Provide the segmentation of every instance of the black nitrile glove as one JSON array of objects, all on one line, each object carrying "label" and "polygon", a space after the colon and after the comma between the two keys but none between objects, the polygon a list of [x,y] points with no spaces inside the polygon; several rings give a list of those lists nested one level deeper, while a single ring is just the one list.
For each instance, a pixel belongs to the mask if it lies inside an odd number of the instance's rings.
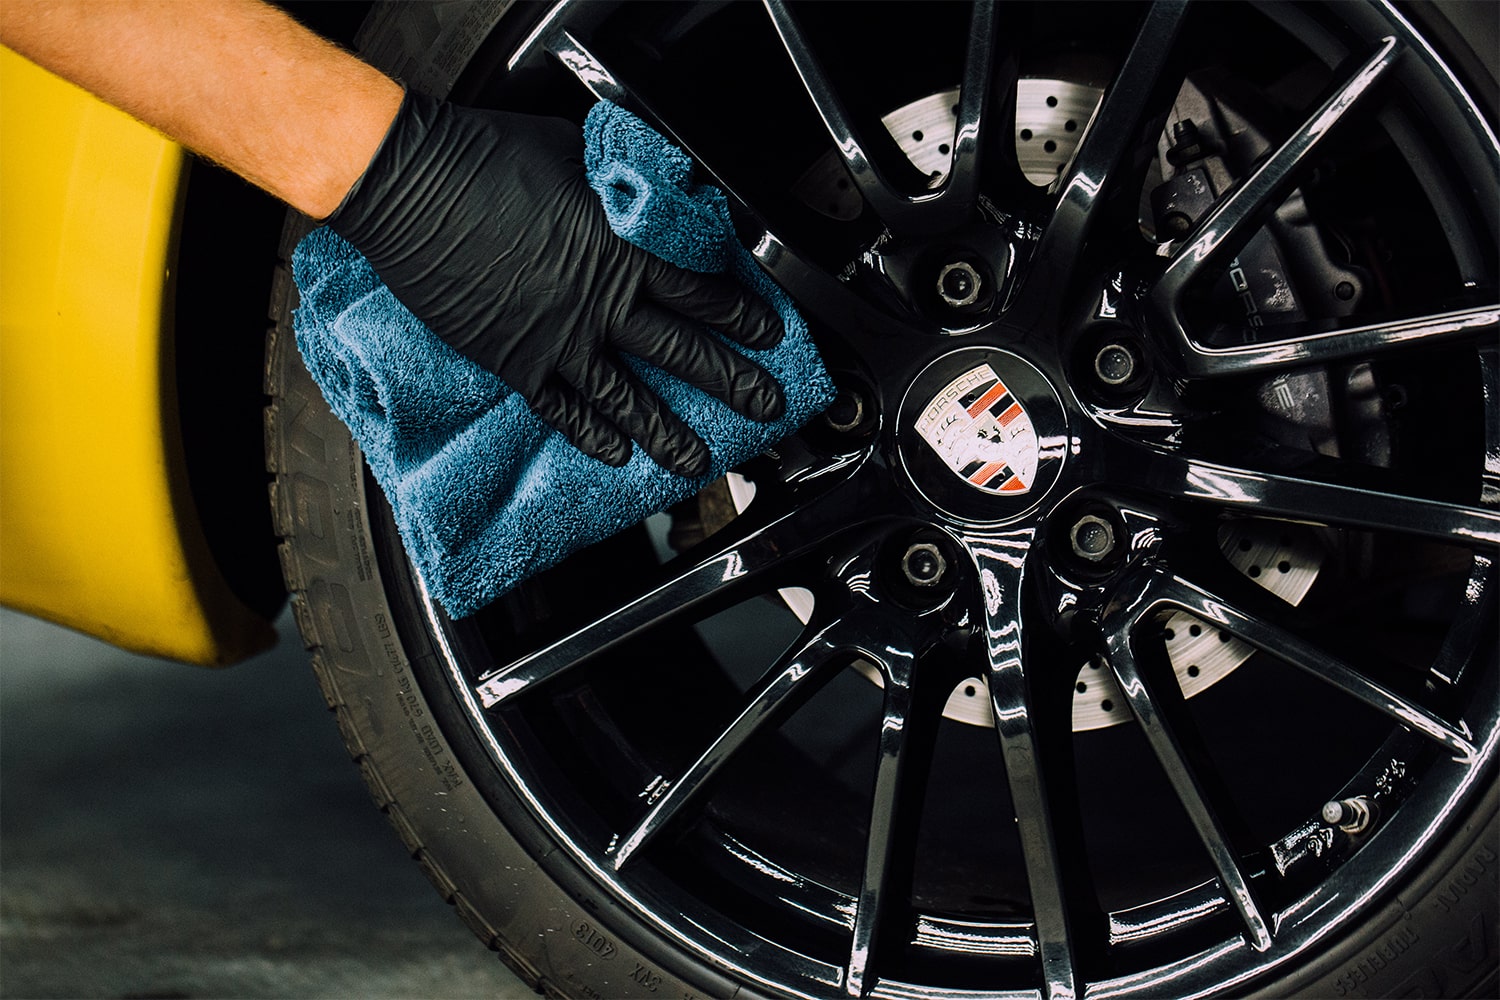
[{"label": "black nitrile glove", "polygon": [[397,298],[442,339],[520,392],[534,411],[585,452],[611,465],[624,464],[636,439],[661,466],[692,477],[707,472],[711,458],[702,440],[630,372],[617,353],[632,354],[710,393],[753,420],[775,420],[785,409],[779,385],[764,370],[706,333],[705,324],[756,350],[777,344],[784,331],[775,311],[729,278],[683,271],[616,237],[583,174],[581,130],[563,119],[462,108],[410,91],[368,169],[327,222],[364,255]]}]

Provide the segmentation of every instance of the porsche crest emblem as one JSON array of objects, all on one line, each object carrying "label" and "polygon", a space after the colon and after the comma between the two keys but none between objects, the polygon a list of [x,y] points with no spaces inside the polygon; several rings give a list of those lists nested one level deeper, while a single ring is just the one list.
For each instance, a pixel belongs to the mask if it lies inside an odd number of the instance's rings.
[{"label": "porsche crest emblem", "polygon": [[978,365],[952,381],[929,402],[914,425],[918,433],[956,475],[978,490],[1005,495],[1024,495],[1035,482],[1038,463],[1038,437],[1030,415],[988,363]]}]

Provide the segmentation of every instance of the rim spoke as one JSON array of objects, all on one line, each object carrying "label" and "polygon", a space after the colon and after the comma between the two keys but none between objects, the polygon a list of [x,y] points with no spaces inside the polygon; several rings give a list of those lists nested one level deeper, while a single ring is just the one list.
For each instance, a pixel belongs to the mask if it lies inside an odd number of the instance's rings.
[{"label": "rim spoke", "polygon": [[621,106],[640,104],[602,61],[597,58],[587,47],[567,30],[559,28],[545,43],[547,50],[599,100],[606,100]]},{"label": "rim spoke", "polygon": [[710,182],[724,192],[727,198],[738,207],[748,212],[754,212],[732,185],[705,160],[663,116],[635,90],[629,87],[600,59],[568,30],[558,29],[547,41],[547,50],[564,65],[595,98],[609,101],[632,112],[689,156],[697,170],[702,171]]},{"label": "rim spoke", "polygon": [[1174,727],[1169,724],[1137,662],[1132,636],[1152,610],[1156,577],[1143,573],[1144,578],[1122,580],[1120,601],[1103,620],[1106,656],[1118,684],[1142,729],[1154,754],[1189,817],[1218,874],[1227,899],[1242,918],[1250,945],[1261,952],[1271,947],[1271,930],[1244,872],[1229,837],[1196,774]]},{"label": "rim spoke", "polygon": [[726,599],[743,591],[780,561],[805,552],[850,526],[849,511],[869,502],[863,486],[868,477],[855,474],[827,488],[795,509],[785,513],[758,513],[755,506],[705,543],[706,554],[689,553],[689,566],[613,611],[581,627],[568,636],[481,675],[475,689],[483,707],[492,708],[539,683],[555,677],[644,630],[680,618],[713,599]]},{"label": "rim spoke", "polygon": [[1442,648],[1429,667],[1429,676],[1449,690],[1456,688],[1475,667],[1471,652],[1483,643],[1491,642],[1493,621],[1484,611],[1487,595],[1493,595],[1500,584],[1496,561],[1487,555],[1476,553],[1464,588],[1457,620],[1446,636]]},{"label": "rim spoke", "polygon": [[1414,731],[1448,748],[1461,760],[1472,760],[1477,753],[1470,729],[1465,723],[1451,724],[1412,701],[1370,679],[1341,660],[1264,618],[1229,604],[1216,595],[1181,577],[1158,571],[1142,589],[1145,601],[1154,607],[1167,606],[1183,610],[1306,673],[1329,684]]},{"label": "rim spoke", "polygon": [[811,49],[798,24],[782,0],[765,0],[765,6],[783,46],[819,115],[832,138],[852,179],[866,200],[882,218],[891,224],[902,215],[908,199],[892,186],[867,153],[868,141],[862,142],[844,105]]},{"label": "rim spoke", "polygon": [[845,981],[845,992],[852,997],[862,996],[874,978],[872,971],[881,923],[893,906],[887,897],[898,889],[894,869],[904,860],[896,856],[901,827],[910,821],[913,808],[920,809],[920,802],[913,802],[907,786],[913,755],[910,729],[912,702],[912,650],[897,650],[888,645],[883,647],[880,666],[885,682],[882,719],[878,741],[877,762],[862,878]]},{"label": "rim spoke", "polygon": [[1276,208],[1301,164],[1328,133],[1374,86],[1396,62],[1402,49],[1394,38],[1388,36],[1373,55],[1264,162],[1206,214],[1176,252],[1151,291],[1151,307],[1169,349],[1176,355],[1186,355],[1191,338],[1184,327],[1179,310],[1186,287],[1236,248],[1242,246]]},{"label": "rim spoke", "polygon": [[710,183],[719,188],[739,212],[753,220],[761,232],[752,239],[752,256],[806,311],[830,327],[847,334],[867,332],[889,336],[909,336],[909,329],[885,310],[876,309],[832,275],[813,264],[782,241],[737,189],[646,101],[638,93],[625,85],[614,73],[571,33],[560,29],[548,39],[547,48],[595,96],[629,109],[688,155]]},{"label": "rim spoke", "polygon": [[1467,545],[1500,546],[1500,512],[1486,508],[1406,496],[1393,492],[1332,483],[1267,472],[1245,470],[1160,451],[1134,441],[1119,450],[1118,481],[1132,483],[1169,497],[1205,501],[1252,516],[1281,517],[1424,536]]},{"label": "rim spoke", "polygon": [[1092,121],[1087,124],[1072,163],[1061,184],[1056,206],[1035,253],[1033,271],[1047,281],[1055,274],[1067,274],[1090,229],[1106,203],[1127,155],[1139,146],[1149,121],[1166,108],[1157,106],[1170,97],[1161,93],[1172,47],[1188,7],[1188,0],[1163,0],[1151,6],[1126,57],[1112,81]]},{"label": "rim spoke", "polygon": [[996,22],[992,0],[977,3],[972,14],[950,179],[940,189],[909,196],[902,192],[873,158],[877,152],[888,165],[898,166],[905,161],[895,143],[881,130],[860,131],[784,0],[764,0],[764,5],[785,50],[836,147],[852,180],[873,210],[893,229],[914,233],[936,232],[964,219],[977,196],[980,129],[990,90]]},{"label": "rim spoke", "polygon": [[874,306],[828,272],[812,264],[787,246],[767,229],[760,236],[751,251],[756,260],[792,297],[799,307],[828,327],[837,331],[854,345],[873,351],[885,349],[886,345],[874,341],[871,337],[908,339],[913,331],[891,312]]},{"label": "rim spoke", "polygon": [[1040,753],[1035,711],[1024,667],[1021,594],[1026,558],[1035,534],[1031,528],[995,536],[965,538],[979,574],[985,614],[985,638],[991,706],[1016,816],[1036,926],[1045,997],[1061,1000],[1079,995],[1060,846],[1053,827],[1053,813]]},{"label": "rim spoke", "polygon": [[762,676],[735,719],[676,781],[658,791],[647,815],[612,850],[614,869],[621,870],[699,795],[723,766],[765,728],[778,724],[808,700],[831,675],[826,668],[840,652],[852,650],[866,644],[869,621],[843,618],[820,627],[810,625],[804,632],[804,639],[792,647]]},{"label": "rim spoke", "polygon": [[1185,338],[1174,339],[1175,360],[1183,374],[1192,377],[1230,376],[1249,373],[1266,374],[1288,367],[1315,365],[1362,357],[1383,351],[1422,346],[1461,337],[1494,336],[1500,324],[1500,304],[1402,320],[1368,325],[1341,331],[1319,333],[1267,343],[1223,348],[1209,348]]},{"label": "rim spoke", "polygon": [[982,145],[994,72],[997,20],[992,0],[981,0],[973,5],[960,93],[950,172],[936,199],[926,207],[933,228],[951,228],[971,215],[978,196]]}]

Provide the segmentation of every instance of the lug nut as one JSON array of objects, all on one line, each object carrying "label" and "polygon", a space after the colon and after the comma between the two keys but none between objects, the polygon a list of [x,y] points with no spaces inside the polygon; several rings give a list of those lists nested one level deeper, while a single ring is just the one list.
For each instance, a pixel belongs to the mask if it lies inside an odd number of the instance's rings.
[{"label": "lug nut", "polygon": [[903,555],[901,562],[903,573],[908,582],[914,586],[924,588],[936,587],[942,580],[947,570],[947,563],[940,549],[934,544],[926,542],[918,542],[910,545]]},{"label": "lug nut", "polygon": [[1105,344],[1097,353],[1094,360],[1095,373],[1101,381],[1110,386],[1120,386],[1130,381],[1135,375],[1138,363],[1136,355],[1132,348],[1124,343],[1112,341]]},{"label": "lug nut", "polygon": [[938,276],[937,286],[939,294],[947,305],[957,308],[971,305],[979,299],[983,281],[978,271],[968,262],[960,260],[944,265]]},{"label": "lug nut", "polygon": [[1085,514],[1075,522],[1070,531],[1070,538],[1073,554],[1090,562],[1099,562],[1109,557],[1114,550],[1116,542],[1113,527],[1109,521],[1092,514]]},{"label": "lug nut", "polygon": [[822,414],[823,420],[834,430],[840,433],[848,433],[857,429],[863,422],[866,410],[863,398],[859,393],[846,389],[840,389],[834,400]]}]

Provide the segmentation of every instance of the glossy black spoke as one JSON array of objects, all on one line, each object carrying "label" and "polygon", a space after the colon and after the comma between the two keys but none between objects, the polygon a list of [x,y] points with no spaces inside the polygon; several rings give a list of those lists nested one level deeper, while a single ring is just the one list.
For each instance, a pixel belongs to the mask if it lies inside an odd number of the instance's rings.
[{"label": "glossy black spoke", "polygon": [[879,957],[884,946],[909,941],[912,887],[923,802],[944,707],[957,673],[947,670],[933,647],[940,633],[935,615],[913,616],[897,613],[879,603],[867,603],[862,610],[864,636],[861,655],[879,667],[884,694],[864,861],[844,984],[846,993],[853,998],[869,993],[879,978]]},{"label": "glossy black spoke", "polygon": [[765,6],[784,48],[835,145],[853,182],[872,209],[894,230],[915,234],[939,232],[967,218],[977,196],[981,129],[993,71],[996,20],[991,0],[975,3],[971,20],[952,165],[948,181],[937,190],[907,195],[874,159],[879,152],[890,166],[901,163],[899,148],[882,131],[861,131],[784,0],[765,0]]},{"label": "glossy black spoke", "polygon": [[914,660],[911,651],[886,648],[882,650],[880,667],[885,684],[881,725],[878,738],[877,761],[864,862],[845,979],[845,992],[852,997],[861,997],[873,982],[877,945],[883,921],[897,905],[887,898],[898,888],[892,870],[904,861],[894,855],[904,811],[921,803],[904,800],[908,761],[912,698],[912,667]]},{"label": "glossy black spoke", "polygon": [[906,337],[911,331],[885,310],[875,308],[830,274],[810,262],[781,239],[722,172],[697,152],[692,144],[643,97],[620,80],[592,51],[565,29],[558,29],[548,37],[547,48],[595,97],[613,102],[637,115],[686,153],[707,181],[720,189],[743,216],[754,221],[760,232],[750,236],[752,256],[802,308],[826,326],[851,336],[877,335]]},{"label": "glossy black spoke", "polygon": [[1036,731],[1037,709],[1030,688],[1024,652],[1022,589],[1027,557],[1034,539],[1034,530],[1029,528],[990,536],[971,536],[964,539],[978,572],[983,605],[988,685],[995,725],[1015,812],[1034,915],[1045,998],[1077,997],[1079,989],[1063,865],[1041,745],[1043,736]]},{"label": "glossy black spoke", "polygon": [[[1471,546],[1500,547],[1500,510],[1402,495],[1392,491],[1340,484],[1284,474],[1241,469],[1161,451],[1141,443],[1121,443],[1112,459],[1116,481],[1144,488],[1162,496],[1210,503],[1247,515],[1287,518],[1416,535]],[[1380,470],[1359,470],[1389,481],[1393,490],[1401,480]]]},{"label": "glossy black spoke", "polygon": [[1180,309],[1185,289],[1201,275],[1223,262],[1260,228],[1288,192],[1301,165],[1341,119],[1369,94],[1396,62],[1402,49],[1394,37],[1384,39],[1376,52],[1267,159],[1208,212],[1182,242],[1150,292],[1150,306],[1163,346],[1173,357],[1190,355],[1191,336],[1183,325]]},{"label": "glossy black spoke", "polygon": [[812,264],[782,243],[778,237],[766,229],[751,249],[752,256],[792,297],[801,309],[824,326],[838,332],[853,347],[876,352],[883,348],[880,339],[906,339],[912,335],[912,329],[887,310],[879,308],[858,295],[835,276]]},{"label": "glossy black spoke", "polygon": [[849,511],[868,501],[863,488],[866,477],[855,475],[820,485],[824,488],[790,511],[772,509],[769,504],[752,504],[747,512],[680,560],[685,567],[618,608],[586,624],[560,640],[481,675],[474,687],[484,708],[494,707],[539,683],[555,677],[644,630],[681,619],[712,601],[725,601],[759,583],[759,578],[780,562],[807,551],[851,526]]},{"label": "glossy black spoke", "polygon": [[689,156],[707,181],[723,191],[730,203],[747,216],[755,219],[762,231],[756,240],[753,254],[766,270],[800,302],[829,303],[828,316],[819,317],[842,328],[849,310],[857,310],[867,325],[877,329],[890,324],[890,320],[879,314],[851,293],[832,276],[811,264],[790,248],[764,223],[759,214],[728,179],[694,149],[693,145],[643,97],[624,83],[590,50],[568,31],[559,29],[548,40],[548,50],[597,98],[610,101],[633,112]]},{"label": "glossy black spoke", "polygon": [[849,174],[864,198],[879,215],[889,223],[900,218],[907,205],[907,197],[891,184],[867,152],[869,141],[858,135],[852,118],[805,37],[798,22],[782,0],[766,0],[765,5],[777,33],[816,110],[831,136]]},{"label": "glossy black spoke", "polygon": [[1375,681],[1324,650],[1262,616],[1249,613],[1188,580],[1164,571],[1156,571],[1141,585],[1139,599],[1152,609],[1166,607],[1186,611],[1208,624],[1238,638],[1304,672],[1319,679],[1448,749],[1457,759],[1470,760],[1476,755],[1472,732],[1464,722],[1452,723]]},{"label": "glossy black spoke", "polygon": [[[1162,0],[1150,6],[1130,49],[1106,91],[1094,118],[1087,124],[1071,164],[1060,185],[1056,206],[1033,256],[1034,278],[1050,292],[1058,286],[1054,277],[1068,273],[1091,229],[1120,185],[1122,174],[1133,179],[1136,172],[1129,156],[1137,151],[1155,152],[1154,121],[1164,114],[1176,81],[1164,79],[1172,50],[1188,6],[1187,0]],[[1135,195],[1131,195],[1131,212],[1135,212]]]},{"label": "glossy black spoke", "polygon": [[934,198],[924,207],[930,229],[948,229],[960,224],[972,215],[979,190],[983,141],[993,83],[997,34],[997,19],[992,0],[979,0],[972,9],[949,176]]},{"label": "glossy black spoke", "polygon": [[1172,343],[1177,352],[1174,360],[1182,374],[1192,377],[1207,377],[1271,373],[1284,368],[1315,365],[1366,357],[1381,352],[1424,346],[1460,338],[1494,337],[1500,327],[1500,304],[1401,320],[1365,325],[1351,329],[1298,336],[1267,343],[1225,347],[1207,347],[1182,337]]},{"label": "glossy black spoke", "polygon": [[597,99],[609,101],[634,113],[690,157],[697,171],[701,171],[704,179],[723,191],[731,202],[743,210],[753,213],[748,203],[714,166],[697,153],[691,143],[636,90],[630,87],[581,41],[565,29],[559,29],[548,38],[547,48]]},{"label": "glossy black spoke", "polygon": [[557,28],[546,40],[545,45],[548,51],[589,90],[596,99],[609,101],[623,107],[639,106],[633,95],[606,65],[600,60],[580,41],[564,28]]},{"label": "glossy black spoke", "polygon": [[1500,565],[1488,555],[1476,553],[1467,578],[1455,623],[1446,636],[1442,648],[1429,667],[1430,680],[1449,692],[1455,689],[1476,669],[1473,651],[1493,642],[1497,624],[1490,605],[1500,583]]},{"label": "glossy black spoke", "polygon": [[622,869],[708,787],[715,775],[760,733],[780,723],[813,695],[832,674],[827,668],[840,661],[839,654],[857,650],[867,643],[869,622],[858,617],[829,620],[820,608],[798,643],[788,650],[757,682],[737,716],[685,772],[669,783],[659,784],[651,790],[648,813],[610,851],[615,869]]},{"label": "glossy black spoke", "polygon": [[1185,751],[1139,664],[1133,643],[1142,632],[1155,633],[1148,626],[1157,603],[1153,598],[1158,577],[1147,571],[1121,582],[1114,605],[1101,623],[1109,665],[1158,762],[1184,808],[1219,877],[1226,898],[1242,918],[1250,945],[1261,952],[1270,947],[1273,933],[1230,839]]}]

